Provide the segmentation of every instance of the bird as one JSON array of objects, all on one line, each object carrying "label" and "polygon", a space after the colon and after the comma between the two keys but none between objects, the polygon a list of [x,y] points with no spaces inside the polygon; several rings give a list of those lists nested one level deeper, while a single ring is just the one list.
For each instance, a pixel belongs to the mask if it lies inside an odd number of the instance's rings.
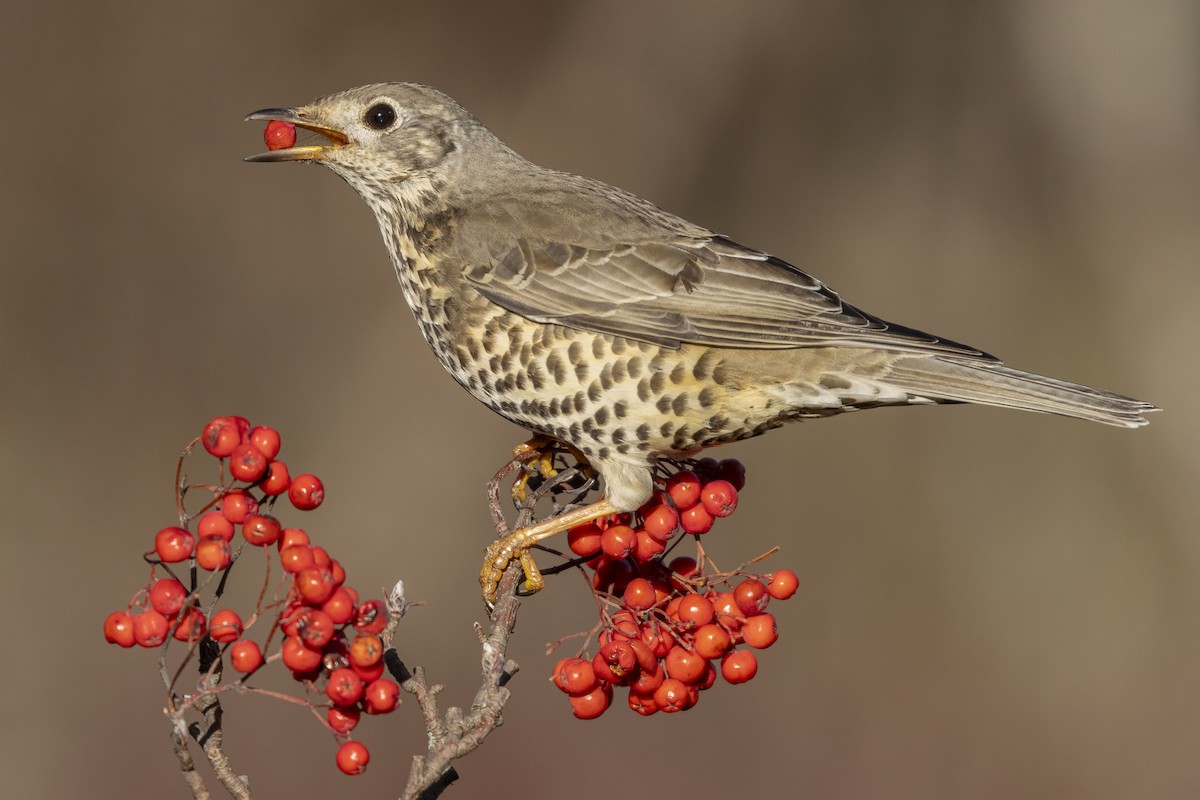
[{"label": "bird", "polygon": [[294,107],[257,110],[245,119],[283,122],[316,134],[317,143],[286,147],[247,157],[248,162],[315,162],[333,171],[354,189],[374,213],[405,298],[428,345],[453,379],[492,411],[536,434],[573,447],[602,478],[603,499],[503,537],[488,548],[480,578],[485,601],[493,600],[500,574],[513,559],[521,559],[528,590],[543,585],[528,550],[534,543],[583,522],[641,507],[654,492],[653,469],[660,458],[689,457],[710,446],[751,438],[795,420],[821,418],[874,407],[971,403],[1056,414],[1127,428],[1145,425],[1150,402],[1011,368],[982,350],[879,318],[846,302],[825,283],[784,260],[663,210],[645,199],[599,181],[535,165],[518,154],[448,95],[422,84],[393,82],[361,86]]}]

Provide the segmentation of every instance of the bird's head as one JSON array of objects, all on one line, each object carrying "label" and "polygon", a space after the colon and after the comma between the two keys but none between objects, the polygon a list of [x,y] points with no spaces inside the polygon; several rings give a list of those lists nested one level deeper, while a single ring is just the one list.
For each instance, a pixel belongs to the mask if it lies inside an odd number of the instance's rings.
[{"label": "bird's head", "polygon": [[248,115],[247,120],[279,120],[319,135],[315,142],[274,150],[245,158],[254,162],[302,161],[320,163],[340,175],[370,202],[382,195],[394,196],[405,191],[397,185],[418,178],[433,179],[449,171],[478,131],[487,131],[464,109],[447,96],[427,86],[407,83],[380,83],[336,93],[295,108],[267,108]]}]

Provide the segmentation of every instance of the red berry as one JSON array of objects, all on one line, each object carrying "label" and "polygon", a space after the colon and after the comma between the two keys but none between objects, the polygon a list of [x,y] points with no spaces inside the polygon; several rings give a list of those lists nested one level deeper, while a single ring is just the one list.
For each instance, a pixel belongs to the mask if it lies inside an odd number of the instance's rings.
[{"label": "red berry", "polygon": [[241,640],[233,643],[229,648],[230,662],[233,669],[244,674],[252,672],[260,667],[264,661],[259,645],[251,640]]},{"label": "red berry", "polygon": [[281,442],[280,435],[275,429],[265,426],[256,426],[249,431],[248,441],[253,445],[269,460],[273,460],[278,454]]},{"label": "red berry", "polygon": [[372,635],[358,635],[351,644],[349,651],[349,658],[351,663],[362,667],[370,667],[380,662],[383,655],[383,646],[379,637]]},{"label": "red berry", "polygon": [[351,670],[347,668],[340,668],[332,671],[329,676],[325,691],[327,695],[337,706],[352,706],[362,697],[364,685],[361,678]]},{"label": "red berry", "polygon": [[328,568],[310,567],[297,574],[295,580],[295,590],[308,605],[318,606],[324,604],[332,595],[336,588],[332,574]]},{"label": "red berry", "polygon": [[197,641],[204,636],[206,628],[206,620],[204,614],[196,606],[190,606],[183,611],[174,630],[174,638],[179,641]]},{"label": "red berry", "polygon": [[768,605],[770,598],[766,591],[766,586],[756,579],[746,579],[739,583],[734,590],[735,603],[744,616],[750,616],[761,613]]},{"label": "red berry", "polygon": [[321,666],[322,660],[321,653],[305,647],[299,638],[289,636],[284,642],[282,648],[282,660],[287,667],[297,673],[306,673],[316,669]]},{"label": "red berry", "polygon": [[159,558],[165,563],[175,563],[191,558],[194,548],[195,540],[191,532],[183,528],[172,526],[160,530],[155,537],[155,550]]},{"label": "red berry", "polygon": [[664,660],[664,665],[667,673],[670,677],[687,684],[692,684],[698,681],[704,674],[706,659],[697,653],[676,645],[668,653]]},{"label": "red berry", "polygon": [[282,528],[278,520],[274,517],[256,514],[250,514],[242,524],[242,533],[247,542],[253,545],[262,546],[273,544],[278,540]]},{"label": "red berry", "polygon": [[638,666],[636,654],[626,641],[611,641],[601,646],[593,660],[592,664],[595,675],[601,680],[610,683],[623,685],[632,682],[636,675]]},{"label": "red berry", "polygon": [[649,581],[643,578],[635,578],[628,583],[623,595],[624,602],[627,607],[636,611],[642,611],[653,607],[657,599],[656,593]]},{"label": "red berry", "polygon": [[601,537],[601,549],[605,556],[612,560],[622,559],[630,553],[636,542],[636,536],[633,529],[625,525],[614,525],[604,531]]},{"label": "red berry", "polygon": [[205,449],[215,457],[222,458],[230,455],[233,451],[242,441],[241,433],[233,417],[217,417],[210,421],[205,427],[201,435],[201,441]]},{"label": "red berry", "polygon": [[229,609],[221,609],[216,612],[209,621],[209,632],[212,639],[219,642],[226,643],[236,641],[243,631],[243,622],[237,613]]},{"label": "red berry", "polygon": [[221,499],[220,511],[231,523],[238,524],[243,523],[247,516],[258,512],[258,503],[247,491],[239,489],[235,489],[224,494]]},{"label": "red berry", "polygon": [[386,626],[388,617],[386,605],[380,600],[372,599],[360,604],[356,610],[353,625],[355,629],[362,633],[375,634],[381,633]]},{"label": "red berry", "polygon": [[350,663],[350,668],[363,680],[364,684],[368,684],[382,677],[387,665],[381,660],[372,665],[364,667],[354,663]]},{"label": "red berry", "polygon": [[399,686],[391,680],[382,678],[370,682],[365,688],[363,694],[363,704],[367,713],[379,714],[391,712],[399,705]]},{"label": "red berry", "polygon": [[232,541],[235,532],[234,525],[224,515],[217,511],[209,511],[200,517],[197,524],[197,536],[201,538],[208,536],[219,536],[227,541]]},{"label": "red berry", "polygon": [[266,475],[260,483],[260,487],[267,496],[277,496],[287,491],[291,484],[291,480],[286,463],[282,461],[271,461],[268,467]]},{"label": "red berry", "polygon": [[306,647],[318,651],[334,639],[335,623],[329,615],[320,609],[311,608],[301,613],[296,621],[295,635],[299,637]]},{"label": "red berry", "polygon": [[280,560],[283,570],[291,574],[297,574],[316,565],[311,549],[306,545],[294,545],[283,549],[280,553]]},{"label": "red berry", "polygon": [[712,622],[714,617],[714,606],[708,599],[701,595],[694,593],[689,593],[681,598],[675,614],[676,618],[685,623],[690,623],[692,627],[697,628]]},{"label": "red berry", "polygon": [[225,569],[232,564],[232,550],[229,542],[218,535],[204,537],[196,547],[196,563],[203,569],[210,571]]},{"label": "red berry", "polygon": [[346,741],[339,749],[336,756],[336,762],[339,769],[347,775],[357,775],[365,771],[370,759],[369,750],[359,741]]},{"label": "red berry", "polygon": [[716,622],[732,632],[739,629],[743,621],[743,615],[738,607],[733,592],[723,592],[713,598],[712,604],[716,612]]},{"label": "red berry", "polygon": [[556,687],[567,694],[576,695],[587,694],[597,687],[598,681],[591,662],[581,658],[562,659],[556,666],[552,678]]},{"label": "red berry", "polygon": [[128,612],[118,611],[109,615],[104,621],[104,634],[107,642],[117,644],[124,648],[132,647],[136,642],[134,632],[134,620]]},{"label": "red berry", "polygon": [[338,587],[333,594],[322,606],[322,610],[332,618],[335,624],[342,625],[350,622],[354,619],[356,606],[350,591],[344,587]]},{"label": "red berry", "polygon": [[288,489],[288,497],[294,507],[300,510],[311,510],[320,506],[324,498],[324,490],[322,482],[313,474],[303,474],[293,479]]},{"label": "red berry", "polygon": [[638,529],[635,533],[635,544],[632,555],[635,561],[642,564],[650,562],[663,553],[666,548],[665,544],[653,538],[647,531]]},{"label": "red berry", "polygon": [[589,558],[600,552],[602,532],[595,523],[586,523],[572,528],[568,532],[568,547],[577,555],[585,558]]},{"label": "red berry", "polygon": [[648,647],[656,659],[664,658],[676,641],[665,626],[656,623],[643,629],[640,638]]},{"label": "red berry", "polygon": [[726,517],[733,513],[738,503],[738,493],[730,482],[723,480],[714,480],[704,485],[701,494],[701,502],[705,509],[714,517]]},{"label": "red berry", "polygon": [[671,560],[668,566],[669,570],[683,578],[690,578],[698,572],[698,565],[695,558],[688,556],[680,556]]},{"label": "red berry", "polygon": [[248,442],[238,445],[230,455],[229,460],[230,473],[235,479],[249,483],[253,483],[259,480],[266,472],[269,461],[265,455],[256,447]]},{"label": "red berry", "polygon": [[767,613],[747,617],[740,631],[744,642],[749,646],[758,649],[763,649],[772,645],[778,638],[775,616]]},{"label": "red berry", "polygon": [[696,653],[706,659],[712,659],[719,658],[733,646],[731,635],[721,626],[713,623],[709,623],[697,629],[694,634],[694,646]]},{"label": "red berry", "polygon": [[155,581],[149,592],[149,600],[152,608],[169,618],[173,617],[181,611],[188,597],[189,593],[178,580],[168,578]]},{"label": "red berry", "polygon": [[643,518],[643,527],[647,533],[657,541],[665,543],[670,539],[678,526],[679,516],[676,510],[670,506],[664,504],[656,507]]},{"label": "red berry", "polygon": [[790,598],[798,589],[798,578],[794,572],[786,569],[782,569],[777,571],[771,576],[767,585],[767,591],[773,599],[783,600]]},{"label": "red berry", "polygon": [[277,547],[281,552],[288,547],[300,545],[308,546],[310,542],[308,535],[304,530],[295,528],[285,528],[280,532],[280,537],[277,543]]},{"label": "red berry", "polygon": [[713,527],[714,519],[704,505],[696,504],[683,511],[680,515],[680,525],[687,534],[702,534],[708,532]]},{"label": "red berry", "polygon": [[687,688],[679,679],[667,678],[653,694],[653,699],[659,710],[669,713],[683,710],[689,705]]},{"label": "red berry", "polygon": [[643,666],[639,671],[636,680],[630,684],[631,691],[643,695],[652,695],[666,678],[666,673],[661,662],[656,660],[648,667]]},{"label": "red berry", "polygon": [[348,707],[330,706],[327,712],[327,721],[330,727],[338,734],[345,735],[351,732],[358,724],[361,716],[361,712],[358,707]]},{"label": "red berry", "polygon": [[290,148],[295,145],[296,138],[295,125],[281,120],[272,120],[267,123],[264,133],[264,140],[269,150],[276,150]]},{"label": "red berry", "polygon": [[757,658],[751,650],[740,649],[729,653],[721,659],[721,674],[730,684],[736,684],[748,681],[754,677],[757,671]]},{"label": "red berry", "polygon": [[580,719],[593,719],[601,716],[611,703],[612,695],[612,688],[610,684],[602,683],[597,687],[587,694],[576,696],[569,696],[568,701],[575,716]]},{"label": "red berry", "polygon": [[144,647],[156,647],[165,641],[169,631],[169,623],[165,616],[157,611],[150,609],[133,616],[132,621],[132,629],[134,641]]},{"label": "red berry", "polygon": [[697,475],[690,471],[681,471],[676,473],[668,479],[666,486],[668,494],[679,511],[684,511],[700,502],[701,483]]},{"label": "red berry", "polygon": [[635,688],[631,687],[628,699],[630,709],[643,716],[648,716],[655,713],[659,710],[657,705],[653,698],[652,693],[648,694],[642,694],[637,692]]}]

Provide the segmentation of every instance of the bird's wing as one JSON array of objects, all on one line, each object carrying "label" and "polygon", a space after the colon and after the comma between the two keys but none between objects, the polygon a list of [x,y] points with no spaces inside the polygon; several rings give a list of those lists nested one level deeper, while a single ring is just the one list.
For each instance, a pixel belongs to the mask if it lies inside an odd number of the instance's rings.
[{"label": "bird's wing", "polygon": [[552,241],[521,239],[496,249],[491,258],[468,268],[466,277],[479,292],[505,309],[539,322],[563,325],[673,347],[688,343],[730,348],[779,349],[819,346],[858,346],[940,353],[961,357],[995,360],[977,349],[881,320],[846,303],[823,283],[784,261],[718,236],[703,240],[685,239],[615,246],[598,249]]}]

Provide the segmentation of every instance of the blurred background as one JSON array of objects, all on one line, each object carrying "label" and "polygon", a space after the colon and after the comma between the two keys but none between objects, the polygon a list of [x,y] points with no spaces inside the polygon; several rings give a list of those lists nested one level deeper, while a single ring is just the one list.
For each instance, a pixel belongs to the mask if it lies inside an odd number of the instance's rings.
[{"label": "blurred background", "polygon": [[[619,707],[593,723],[577,722],[550,683],[545,643],[591,625],[593,605],[571,578],[524,604],[512,654],[522,664],[502,729],[457,767],[463,779],[446,797],[781,796],[836,798],[1193,798],[1200,795],[1200,537],[1197,528],[1196,306],[1200,287],[1200,11],[1187,0],[961,3],[956,0],[645,3],[592,1],[140,4],[18,3],[0,33],[5,141],[0,309],[0,477],[8,492],[0,602],[8,654],[1,667],[0,769],[8,797],[187,797],[170,749],[153,654],[104,645],[100,623],[146,580],[140,554],[172,517],[176,454],[212,415],[237,413],[280,429],[289,466],[322,475],[329,497],[317,513],[287,516],[335,553],[364,594],[403,577],[417,608],[400,627],[403,657],[446,686],[444,703],[468,704],[477,682],[478,560],[490,530],[482,485],[523,433],[480,407],[445,376],[417,334],[367,207],[331,173],[317,168],[241,163],[262,148],[261,125],[242,123],[244,114],[383,79],[428,82],[455,97],[530,160],[618,184],[688,218],[797,263],[870,312],[987,349],[1013,365],[1138,396],[1168,409],[1136,433],[1056,418],[969,407],[895,409],[790,427],[719,452],[745,461],[750,479],[739,512],[708,541],[726,564],[780,544],[775,562],[802,575],[797,597],[775,607],[782,635],[749,685],[716,687],[688,714],[642,719]],[[227,751],[260,796],[396,796],[424,736],[414,703],[358,729],[375,756],[364,777],[341,777],[330,738],[301,710],[253,696],[226,701]]]}]

